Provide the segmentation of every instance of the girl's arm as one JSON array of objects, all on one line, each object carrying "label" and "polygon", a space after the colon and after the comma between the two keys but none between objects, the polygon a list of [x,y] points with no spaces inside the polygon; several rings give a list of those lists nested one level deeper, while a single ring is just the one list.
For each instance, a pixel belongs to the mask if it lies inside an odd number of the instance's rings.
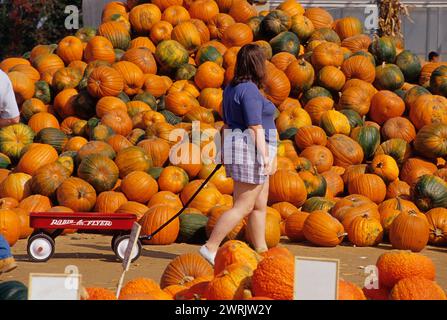
[{"label": "girl's arm", "polygon": [[257,152],[261,155],[263,161],[264,167],[266,174],[270,171],[270,164],[268,150],[265,138],[265,131],[262,125],[256,125],[252,126],[249,126],[250,132],[254,141],[256,148]]}]

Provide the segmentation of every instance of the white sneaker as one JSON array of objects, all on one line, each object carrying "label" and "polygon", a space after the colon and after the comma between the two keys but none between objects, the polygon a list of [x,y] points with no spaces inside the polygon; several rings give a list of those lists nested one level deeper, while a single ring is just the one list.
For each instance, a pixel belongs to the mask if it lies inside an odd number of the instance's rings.
[{"label": "white sneaker", "polygon": [[200,248],[199,252],[203,258],[204,258],[213,266],[214,266],[214,262],[216,254],[209,251],[207,247],[204,245]]}]

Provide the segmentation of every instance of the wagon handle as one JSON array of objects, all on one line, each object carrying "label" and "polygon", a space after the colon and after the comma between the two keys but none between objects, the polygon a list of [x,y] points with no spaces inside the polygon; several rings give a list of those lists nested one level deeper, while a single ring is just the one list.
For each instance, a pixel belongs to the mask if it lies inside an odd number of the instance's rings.
[{"label": "wagon handle", "polygon": [[222,167],[222,163],[219,163],[205,180],[199,187],[186,203],[179,212],[178,212],[149,235],[140,236],[138,240],[150,240],[158,233],[184,212],[185,210],[190,204],[198,194],[210,180],[217,171]]}]

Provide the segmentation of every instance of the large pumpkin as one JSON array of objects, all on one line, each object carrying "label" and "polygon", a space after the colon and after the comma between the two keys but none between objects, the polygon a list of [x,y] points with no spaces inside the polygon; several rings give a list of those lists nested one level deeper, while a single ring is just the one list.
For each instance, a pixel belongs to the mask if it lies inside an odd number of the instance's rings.
[{"label": "large pumpkin", "polygon": [[271,63],[267,63],[266,71],[269,76],[264,79],[263,90],[267,98],[271,101],[276,105],[279,105],[288,97],[291,90],[291,85],[286,74],[282,71],[278,69]]},{"label": "large pumpkin", "polygon": [[433,208],[443,207],[443,208],[447,207],[447,182],[441,178],[430,174],[425,174],[420,177],[417,181],[412,191],[413,198],[415,203],[420,210],[427,211]]},{"label": "large pumpkin", "polygon": [[92,210],[95,204],[96,200],[96,193],[94,188],[88,183],[79,178],[74,177],[70,177],[61,184],[57,190],[57,199],[60,205],[68,207],[76,212],[87,212]]},{"label": "large pumpkin", "polygon": [[106,38],[101,36],[95,36],[88,42],[84,52],[84,57],[86,62],[89,63],[98,60],[107,62],[111,63],[115,62],[115,54],[112,43]]},{"label": "large pumpkin", "polygon": [[445,157],[447,154],[447,123],[444,124],[440,123],[434,123],[434,124],[423,126],[418,132],[414,144],[416,150],[422,155],[430,158]]},{"label": "large pumpkin", "polygon": [[323,42],[316,47],[312,52],[311,60],[314,67],[320,69],[325,66],[331,66],[340,67],[344,60],[344,56],[340,46],[337,44],[330,42]]},{"label": "large pumpkin", "polygon": [[436,208],[432,209],[425,214],[428,220],[430,232],[429,243],[435,245],[445,245],[447,242],[447,209],[443,208]]},{"label": "large pumpkin", "polygon": [[[164,223],[175,215],[178,209],[172,207],[168,205],[159,205],[148,208],[149,209],[144,216],[139,222],[142,227],[142,234],[146,234],[149,235]],[[177,238],[179,231],[179,219],[175,218],[169,225],[163,229],[156,235],[150,240],[143,241],[148,244],[155,244],[159,245],[170,244],[174,242]]]},{"label": "large pumpkin", "polygon": [[78,168],[78,177],[86,181],[92,185],[98,193],[101,192],[111,190],[115,185],[118,179],[119,171],[118,173],[118,168],[112,160],[105,156],[101,155],[91,154],[83,159]]},{"label": "large pumpkin", "polygon": [[393,221],[389,233],[390,241],[394,248],[402,250],[410,250],[414,252],[419,252],[427,245],[429,238],[429,226],[426,216],[413,210],[401,212]]},{"label": "large pumpkin", "polygon": [[304,183],[299,174],[293,171],[287,170],[278,170],[275,174],[270,177],[269,192],[269,202],[274,203],[284,201],[289,202],[298,207],[302,205],[307,198],[307,194],[306,189]]},{"label": "large pumpkin", "polygon": [[122,192],[110,191],[104,191],[98,195],[94,209],[95,212],[108,213],[112,213],[116,211],[124,204],[128,202],[126,197]]},{"label": "large pumpkin", "polygon": [[161,13],[160,8],[153,4],[146,4],[148,3],[136,6],[130,11],[129,16],[129,20],[132,25],[132,27],[137,33],[142,34],[150,32],[152,26],[156,23],[161,20]]},{"label": "large pumpkin", "polygon": [[143,72],[140,67],[133,63],[128,61],[121,61],[114,64],[113,67],[121,76],[123,80],[124,84],[123,90],[127,95],[132,96],[141,92],[141,89],[144,83],[144,77]]},{"label": "large pumpkin", "polygon": [[350,165],[362,163],[364,157],[364,153],[361,146],[354,140],[344,135],[340,134],[336,134],[329,138],[327,144],[327,148],[332,152],[334,159],[334,165],[339,166],[346,168]]},{"label": "large pumpkin", "polygon": [[124,88],[124,82],[123,78],[120,73],[113,68],[105,66],[99,66],[93,70],[88,79],[87,89],[90,94],[95,97],[99,98],[107,96],[117,96]]},{"label": "large pumpkin", "polygon": [[157,61],[163,66],[169,68],[174,69],[188,62],[188,51],[178,42],[174,40],[165,40],[160,42],[157,46],[155,54]]},{"label": "large pumpkin", "polygon": [[24,153],[19,162],[16,169],[19,172],[23,172],[32,175],[41,167],[45,165],[53,162],[57,160],[58,156],[57,152],[54,148],[49,145],[45,144],[41,144],[35,143],[28,151]]},{"label": "large pumpkin", "polygon": [[69,171],[62,165],[57,162],[54,162],[41,167],[35,172],[33,177],[30,183],[31,189],[35,193],[46,196],[51,197],[55,196],[58,188],[63,181],[69,177]]},{"label": "large pumpkin", "polygon": [[386,193],[386,186],[382,179],[378,176],[373,174],[361,174],[349,182],[348,189],[351,194],[360,194],[370,198],[373,202],[377,203],[381,203],[385,199]]},{"label": "large pumpkin", "polygon": [[303,59],[297,60],[290,63],[284,72],[290,81],[291,89],[296,94],[306,91],[310,89],[314,81],[315,77],[315,72],[313,66],[309,63]]},{"label": "large pumpkin", "polygon": [[172,40],[179,42],[184,48],[190,52],[194,52],[198,49],[201,44],[201,39],[200,34],[195,25],[192,22],[186,21],[180,23],[173,28],[171,35]]},{"label": "large pumpkin", "polygon": [[307,8],[305,11],[304,16],[311,20],[315,28],[315,29],[326,28],[331,28],[334,21],[332,15],[326,10],[322,8],[316,7],[310,7],[312,8]]},{"label": "large pumpkin", "polygon": [[424,125],[428,125],[434,123],[447,123],[447,100],[444,96],[430,95],[421,95],[411,104],[409,117],[411,121],[417,129],[421,129]]},{"label": "large pumpkin", "polygon": [[21,105],[24,101],[33,97],[35,93],[35,89],[34,82],[25,74],[21,72],[16,71],[8,72],[8,76],[11,82],[13,91],[14,91],[16,99],[18,104]]},{"label": "large pumpkin", "polygon": [[20,234],[20,221],[18,216],[15,212],[10,209],[0,209],[0,235],[3,236],[10,246],[12,246],[19,240]]},{"label": "large pumpkin", "polygon": [[363,24],[358,18],[350,16],[348,16],[338,20],[334,23],[335,25],[335,30],[338,34],[340,36],[341,40],[354,36],[359,35],[363,33]]},{"label": "large pumpkin", "polygon": [[382,64],[384,65],[377,66],[376,69],[375,87],[380,90],[388,90],[393,91],[402,88],[405,80],[402,72],[396,65],[392,64]]},{"label": "large pumpkin", "polygon": [[[236,46],[240,46],[240,47],[253,41],[253,33],[251,29],[248,25],[241,23],[236,23],[227,27],[223,33],[221,40],[224,45],[229,48]],[[244,0],[237,0],[242,1]]]},{"label": "large pumpkin", "polygon": [[131,146],[133,147],[126,148],[120,151],[115,158],[115,162],[118,167],[119,171],[120,178],[123,178],[131,172],[139,170],[140,171],[147,171],[152,165],[151,160],[146,153],[142,148],[135,146]]},{"label": "large pumpkin", "polygon": [[213,270],[209,263],[196,253],[187,253],[179,256],[170,262],[164,271],[161,278],[160,283],[161,288],[165,288],[171,285],[187,285],[191,282],[200,277],[211,276],[213,275]]},{"label": "large pumpkin", "polygon": [[352,56],[344,61],[341,67],[341,71],[345,74],[347,80],[352,79],[359,79],[371,83],[375,80],[375,73],[376,73],[374,64],[367,57],[360,55],[356,56]]},{"label": "large pumpkin", "polygon": [[328,213],[324,211],[316,211],[311,214],[307,218],[304,223],[303,229],[303,233],[306,239],[316,245],[321,246],[327,246],[331,247],[340,244],[343,239],[345,235],[344,229],[342,224]]},{"label": "large pumpkin", "polygon": [[147,173],[140,171],[133,171],[127,175],[122,179],[120,187],[121,191],[125,194],[128,200],[135,201],[142,203],[147,203],[150,199],[158,190],[158,186],[156,180]]},{"label": "large pumpkin", "polygon": [[34,131],[28,126],[22,123],[18,123],[4,127],[5,128],[0,129],[0,151],[5,154],[9,157],[15,159],[19,158],[24,147],[32,143],[35,135]]},{"label": "large pumpkin", "polygon": [[31,176],[27,174],[23,173],[12,173],[5,178],[0,185],[0,197],[4,198],[9,197],[13,198],[18,201],[20,201],[31,194],[30,184]]}]

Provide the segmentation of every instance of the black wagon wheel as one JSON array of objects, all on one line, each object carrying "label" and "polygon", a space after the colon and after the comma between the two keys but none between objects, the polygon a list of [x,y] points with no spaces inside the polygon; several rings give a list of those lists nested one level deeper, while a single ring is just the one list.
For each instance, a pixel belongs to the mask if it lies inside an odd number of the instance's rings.
[{"label": "black wagon wheel", "polygon": [[[123,261],[126,250],[129,243],[130,235],[122,235],[117,237],[114,243],[113,252],[114,250],[115,254],[120,261]],[[138,239],[136,250],[132,251],[131,262],[133,262],[137,260],[141,254],[142,246],[141,242]]]},{"label": "black wagon wheel", "polygon": [[39,233],[30,237],[28,241],[27,250],[29,256],[32,261],[37,262],[45,262],[49,260],[53,255],[55,251],[55,243],[54,239],[50,236],[44,233]]}]

